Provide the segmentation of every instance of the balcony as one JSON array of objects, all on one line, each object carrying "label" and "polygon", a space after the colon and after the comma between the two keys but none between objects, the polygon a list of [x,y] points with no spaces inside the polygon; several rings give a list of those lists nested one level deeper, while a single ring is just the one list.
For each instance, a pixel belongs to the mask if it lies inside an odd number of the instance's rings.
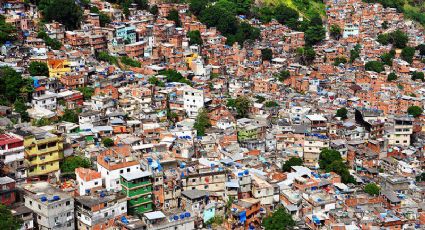
[{"label": "balcony", "polygon": [[152,184],[151,181],[144,181],[136,183],[128,182],[125,181],[121,179],[121,185],[125,186],[126,188],[131,189],[139,187],[147,186]]}]

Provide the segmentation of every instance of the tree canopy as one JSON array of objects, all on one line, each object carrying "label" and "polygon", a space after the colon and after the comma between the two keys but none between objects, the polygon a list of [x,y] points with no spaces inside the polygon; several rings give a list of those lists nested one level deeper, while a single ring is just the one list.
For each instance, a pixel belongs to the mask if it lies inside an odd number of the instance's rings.
[{"label": "tree canopy", "polygon": [[28,68],[30,75],[35,76],[49,76],[49,70],[47,64],[43,62],[31,62]]},{"label": "tree canopy", "polygon": [[199,111],[194,124],[194,127],[197,131],[197,136],[204,136],[206,128],[207,128],[211,126],[208,115],[207,111],[204,109],[200,109],[200,111]]},{"label": "tree canopy", "polygon": [[7,40],[8,41],[12,42],[16,40],[16,29],[12,24],[8,23],[6,23],[5,16],[1,15],[0,16],[0,45],[4,44]]},{"label": "tree canopy", "polygon": [[102,144],[106,147],[110,147],[114,146],[114,141],[110,138],[105,138],[102,140]]},{"label": "tree canopy", "polygon": [[380,189],[380,187],[374,183],[370,183],[368,184],[364,187],[364,191],[369,194],[372,195],[379,195]]},{"label": "tree canopy", "polygon": [[337,150],[329,149],[326,149],[322,150],[319,156],[319,167],[327,172],[334,172],[341,176],[341,179],[343,183],[355,183],[355,180],[353,176],[349,173],[347,165],[342,161],[342,159],[341,155]]},{"label": "tree canopy", "polygon": [[290,159],[285,162],[282,166],[282,170],[285,172],[290,172],[292,168],[292,166],[301,166],[303,164],[303,160],[301,158],[297,157],[291,157]]},{"label": "tree canopy", "polygon": [[271,49],[267,48],[261,50],[261,55],[262,61],[271,61],[271,60],[273,57],[273,53]]},{"label": "tree canopy", "polygon": [[373,71],[379,73],[384,71],[385,69],[383,63],[378,61],[370,61],[365,64],[365,70],[369,71]]},{"label": "tree canopy", "polygon": [[32,79],[26,79],[22,78],[21,74],[17,72],[13,69],[9,67],[0,67],[0,85],[3,87],[0,87],[0,104],[5,105],[10,105],[14,103],[19,98],[25,100],[32,91],[33,90],[32,85]]},{"label": "tree canopy", "polygon": [[275,211],[274,211],[272,215],[269,216],[264,218],[262,224],[265,229],[266,230],[284,230],[293,229],[291,228],[295,226],[295,221],[293,220],[291,215],[286,211],[284,207],[280,207]]},{"label": "tree canopy", "polygon": [[188,39],[189,37],[189,44],[192,45],[202,45],[203,43],[201,36],[201,34],[199,30],[192,30],[194,31],[189,31],[187,34]]},{"label": "tree canopy", "polygon": [[339,25],[333,24],[335,25],[331,25],[330,30],[330,34],[333,38],[337,40],[341,37],[342,33],[342,30]]},{"label": "tree canopy", "polygon": [[402,59],[411,64],[413,62],[413,58],[415,53],[415,48],[406,46],[406,47],[402,49],[402,51],[400,55]]},{"label": "tree canopy", "polygon": [[91,160],[84,157],[78,156],[69,156],[71,157],[66,157],[60,166],[61,172],[67,173],[71,173],[75,172],[75,169],[79,167],[87,168],[91,167]]},{"label": "tree canopy", "polygon": [[396,74],[397,73],[391,72],[392,73],[388,74],[387,79],[387,81],[393,81],[397,79],[398,78]]},{"label": "tree canopy", "polygon": [[418,117],[419,116],[423,113],[423,109],[421,107],[417,106],[410,106],[407,111],[408,114],[414,117]]},{"label": "tree canopy", "polygon": [[169,20],[174,21],[177,27],[181,27],[181,21],[179,17],[179,12],[175,9],[173,9],[169,11],[167,18]]},{"label": "tree canopy", "polygon": [[382,34],[378,35],[377,40],[380,43],[384,45],[392,44],[395,48],[401,48],[399,49],[405,48],[408,42],[408,37],[405,33],[400,30],[396,30],[396,31],[389,33]]},{"label": "tree canopy", "polygon": [[347,119],[348,117],[347,118],[348,110],[345,108],[341,108],[337,110],[336,113],[336,117],[340,117],[342,119]]},{"label": "tree canopy", "polygon": [[16,230],[20,229],[23,223],[23,221],[18,217],[14,216],[9,208],[2,204],[0,204],[0,229],[9,230]]},{"label": "tree canopy", "polygon": [[411,79],[415,81],[417,80],[421,80],[422,82],[425,81],[425,77],[423,72],[419,72],[415,71],[411,73]]},{"label": "tree canopy", "polygon": [[237,116],[240,118],[247,117],[249,111],[250,105],[251,107],[251,102],[249,98],[245,96],[241,96],[234,99],[229,99],[227,103],[227,106],[236,109],[237,113]]},{"label": "tree canopy", "polygon": [[314,60],[316,56],[316,53],[312,47],[300,47],[296,49],[297,55],[297,56],[299,59],[302,65],[307,65],[311,64]]},{"label": "tree canopy", "polygon": [[78,28],[83,16],[81,8],[76,4],[74,0],[41,0],[38,5],[39,9],[43,12],[45,20],[49,22],[56,21],[62,24],[69,30],[73,30]]},{"label": "tree canopy", "polygon": [[184,83],[188,85],[192,85],[192,83],[179,72],[173,69],[169,69],[165,70],[159,71],[158,75],[162,75],[166,76],[167,83],[168,82],[175,82]]}]

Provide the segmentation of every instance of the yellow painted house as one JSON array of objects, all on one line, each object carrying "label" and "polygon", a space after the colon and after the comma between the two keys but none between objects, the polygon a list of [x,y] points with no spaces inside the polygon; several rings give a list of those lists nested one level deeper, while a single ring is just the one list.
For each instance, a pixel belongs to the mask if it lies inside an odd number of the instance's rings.
[{"label": "yellow painted house", "polygon": [[54,174],[60,171],[59,163],[63,158],[63,141],[62,137],[56,135],[48,132],[37,127],[24,127],[19,132],[24,138],[25,155],[26,161],[28,165],[28,177],[40,177],[45,176],[49,177],[58,176]]},{"label": "yellow painted house", "polygon": [[71,72],[71,69],[69,60],[65,59],[49,59],[48,62],[49,76],[51,77],[55,77],[59,78],[63,76],[67,73]]}]

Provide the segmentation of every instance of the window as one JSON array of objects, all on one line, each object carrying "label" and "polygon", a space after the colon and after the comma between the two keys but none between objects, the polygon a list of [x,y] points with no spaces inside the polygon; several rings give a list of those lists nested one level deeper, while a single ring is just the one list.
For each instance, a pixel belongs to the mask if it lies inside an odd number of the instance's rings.
[{"label": "window", "polygon": [[130,172],[130,168],[127,168],[127,172]]},{"label": "window", "polygon": [[70,201],[66,201],[66,206],[69,206],[70,205]]},{"label": "window", "polygon": [[41,209],[41,205],[39,203],[38,207],[40,211]]},{"label": "window", "polygon": [[104,212],[104,217],[107,217],[108,215],[107,211],[105,214]]},{"label": "window", "polygon": [[98,182],[97,181],[93,184],[98,185]]},{"label": "window", "polygon": [[122,170],[120,170],[120,174],[121,174],[125,171]]}]

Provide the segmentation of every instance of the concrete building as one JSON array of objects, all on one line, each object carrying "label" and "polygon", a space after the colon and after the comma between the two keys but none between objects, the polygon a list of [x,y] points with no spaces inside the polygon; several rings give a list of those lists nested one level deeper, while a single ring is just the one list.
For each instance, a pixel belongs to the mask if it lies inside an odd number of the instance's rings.
[{"label": "concrete building", "polygon": [[48,183],[46,182],[38,182],[36,183],[28,184],[23,187],[25,194],[24,198],[25,200],[25,206],[32,210],[35,214],[35,226],[41,230],[49,230],[53,229],[62,230],[75,230],[74,221],[74,199],[69,195],[57,189]]}]

